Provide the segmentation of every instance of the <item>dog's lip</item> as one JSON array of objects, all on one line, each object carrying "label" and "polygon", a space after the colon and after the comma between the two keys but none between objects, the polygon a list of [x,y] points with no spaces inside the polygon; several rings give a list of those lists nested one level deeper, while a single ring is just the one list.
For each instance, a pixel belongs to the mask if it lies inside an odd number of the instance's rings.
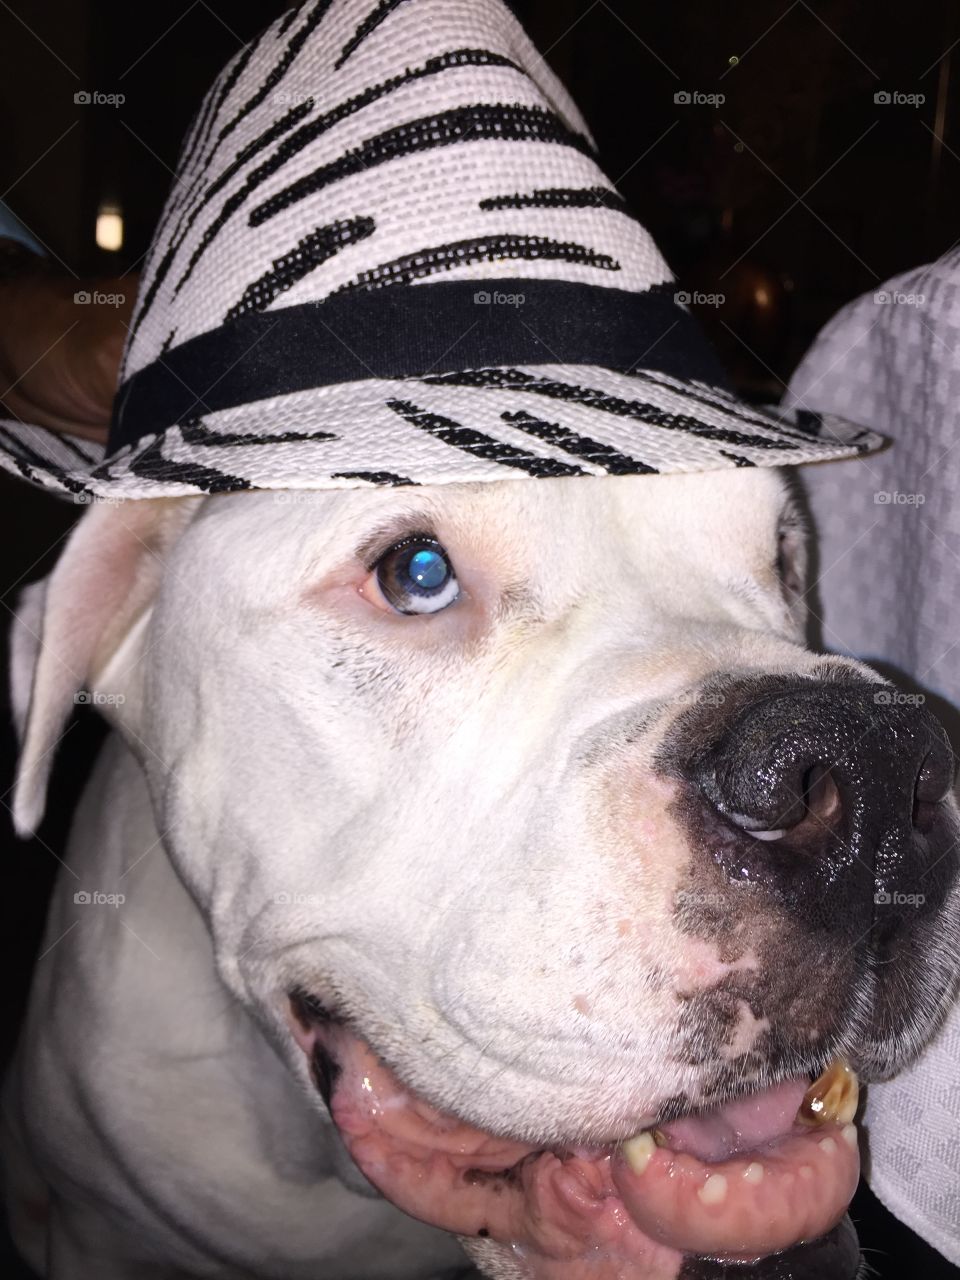
[{"label": "dog's lip", "polygon": [[[463,1236],[486,1235],[527,1257],[529,1276],[579,1278],[584,1258],[606,1258],[601,1271],[588,1270],[591,1280],[618,1275],[624,1263],[645,1276],[676,1276],[684,1255],[751,1261],[823,1235],[842,1218],[856,1185],[860,1165],[850,1133],[828,1124],[813,1132],[794,1125],[754,1150],[739,1150],[710,1164],[688,1150],[653,1147],[639,1163],[629,1146],[550,1148],[496,1136],[439,1111],[404,1087],[360,1036],[315,1004],[292,996],[290,1025],[351,1156],[371,1183],[397,1207],[430,1224]],[[788,1110],[801,1100],[807,1082],[801,1079],[778,1086]]]},{"label": "dog's lip", "polygon": [[[803,1078],[784,1074],[765,1077],[762,1082],[740,1079],[715,1088],[707,1102],[678,1097],[651,1109],[649,1114],[636,1118],[629,1128],[588,1139],[572,1133],[566,1141],[546,1140],[537,1144],[537,1149],[551,1149],[560,1154],[572,1153],[586,1157],[599,1156],[642,1129],[671,1130],[685,1120],[702,1116],[706,1112],[715,1112],[728,1104],[750,1099],[787,1083],[799,1088],[802,1078],[809,1084],[819,1073],[819,1068],[811,1065]],[[309,1059],[316,1040],[315,1029],[329,1024],[349,1024],[349,1018],[298,986],[289,993],[287,1020],[295,1040]],[[417,1105],[427,1108],[436,1116],[440,1109],[421,1099],[411,1087],[404,1086]],[[528,1150],[533,1149],[530,1139],[516,1138]],[[510,1135],[502,1135],[505,1141],[514,1141]],[[361,1031],[353,1029],[354,1034],[361,1036]]]}]

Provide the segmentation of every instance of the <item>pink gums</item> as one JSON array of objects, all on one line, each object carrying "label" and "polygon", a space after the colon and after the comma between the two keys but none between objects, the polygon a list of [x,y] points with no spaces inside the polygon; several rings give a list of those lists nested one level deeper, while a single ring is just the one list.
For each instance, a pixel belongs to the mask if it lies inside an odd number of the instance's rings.
[{"label": "pink gums", "polygon": [[[486,1236],[508,1247],[532,1280],[676,1280],[685,1253],[737,1259],[757,1258],[821,1236],[840,1220],[855,1190],[860,1166],[857,1151],[832,1124],[808,1131],[793,1123],[806,1083],[794,1080],[706,1113],[676,1121],[660,1130],[668,1146],[656,1148],[642,1173],[633,1172],[618,1146],[589,1155],[546,1150],[488,1134],[437,1110],[405,1088],[362,1039],[338,1025],[304,1027],[295,1022],[295,1038],[309,1058],[319,1045],[339,1068],[330,1100],[331,1115],[354,1161],[371,1183],[398,1208],[418,1219],[461,1236]],[[704,1186],[720,1174],[724,1194],[717,1200]]]}]

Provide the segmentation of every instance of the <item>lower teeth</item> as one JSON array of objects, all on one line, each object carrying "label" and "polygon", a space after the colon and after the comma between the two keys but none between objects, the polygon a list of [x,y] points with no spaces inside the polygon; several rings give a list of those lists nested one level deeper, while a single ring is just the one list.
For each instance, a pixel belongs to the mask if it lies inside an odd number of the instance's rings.
[{"label": "lower teeth", "polygon": [[[846,1138],[848,1129],[856,1133],[852,1122],[856,1114],[859,1100],[859,1086],[856,1074],[846,1063],[837,1059],[810,1085],[804,1096],[797,1114],[798,1121],[809,1126],[818,1126],[831,1123],[840,1127]],[[640,1173],[645,1169],[656,1149],[668,1147],[667,1138],[661,1129],[642,1131],[623,1144],[624,1154],[636,1173]]]}]

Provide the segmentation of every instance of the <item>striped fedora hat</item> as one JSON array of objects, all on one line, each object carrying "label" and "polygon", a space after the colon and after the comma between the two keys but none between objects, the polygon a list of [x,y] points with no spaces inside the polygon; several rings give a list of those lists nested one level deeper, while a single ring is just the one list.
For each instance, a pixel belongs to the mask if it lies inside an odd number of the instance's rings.
[{"label": "striped fedora hat", "polygon": [[632,217],[599,165],[593,140],[579,112],[501,0],[305,0],[240,51],[215,82],[188,134],[174,185],[150,248],[128,337],[109,441],[103,448],[22,423],[0,422],[0,465],[62,493],[136,498],[254,488],[306,488],[688,471],[755,465],[776,466],[850,456],[878,446],[880,438],[839,419],[803,411],[789,416],[750,407],[736,398],[675,291],[669,269],[646,230]]}]

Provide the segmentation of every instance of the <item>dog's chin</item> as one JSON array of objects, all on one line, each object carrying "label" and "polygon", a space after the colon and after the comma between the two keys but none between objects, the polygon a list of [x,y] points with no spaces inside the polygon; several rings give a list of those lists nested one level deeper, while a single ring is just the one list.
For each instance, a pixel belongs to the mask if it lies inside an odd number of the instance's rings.
[{"label": "dog's chin", "polygon": [[540,1146],[487,1132],[437,1109],[402,1084],[362,1037],[301,992],[289,998],[294,1037],[307,1058],[312,1077],[355,1164],[379,1192],[410,1216],[458,1235],[486,1274],[506,1280],[711,1280],[739,1275],[769,1280],[816,1276],[818,1280],[853,1280],[860,1252],[844,1214],[858,1182],[859,1160],[852,1102],[837,1068],[813,1088],[807,1078],[788,1079],[614,1143]]}]

